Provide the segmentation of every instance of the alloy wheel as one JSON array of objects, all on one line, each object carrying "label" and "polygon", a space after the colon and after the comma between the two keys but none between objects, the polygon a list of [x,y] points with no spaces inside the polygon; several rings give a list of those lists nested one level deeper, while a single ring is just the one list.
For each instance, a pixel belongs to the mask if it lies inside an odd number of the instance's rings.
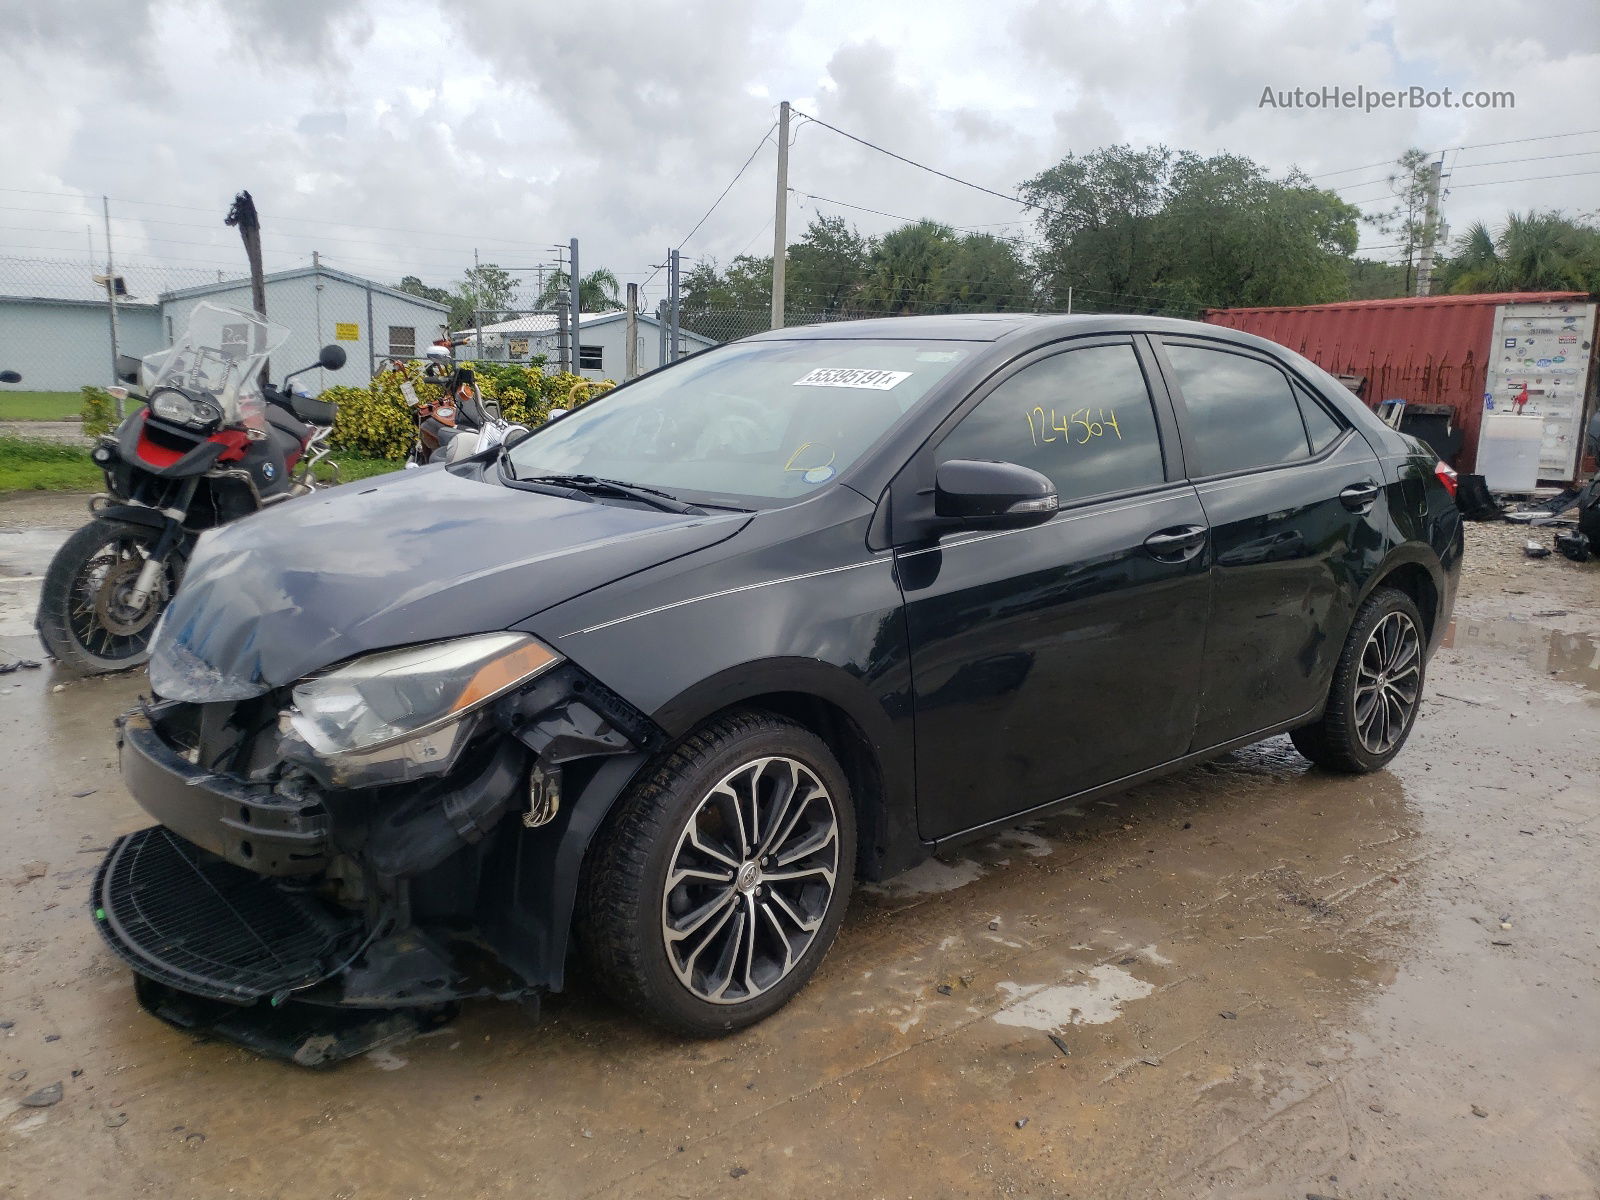
[{"label": "alloy wheel", "polygon": [[784,756],[766,756],[745,764],[726,774],[697,804],[673,851],[663,891],[661,930],[669,962],[678,980],[699,999],[719,1004],[742,1004],[768,991],[794,970],[822,926],[835,890],[839,866],[839,826],[833,798],[816,773],[799,760]]},{"label": "alloy wheel", "polygon": [[1416,625],[1406,612],[1392,611],[1384,616],[1370,634],[1362,652],[1356,680],[1354,714],[1357,733],[1363,747],[1372,755],[1386,754],[1404,736],[1420,696],[1421,642]]}]

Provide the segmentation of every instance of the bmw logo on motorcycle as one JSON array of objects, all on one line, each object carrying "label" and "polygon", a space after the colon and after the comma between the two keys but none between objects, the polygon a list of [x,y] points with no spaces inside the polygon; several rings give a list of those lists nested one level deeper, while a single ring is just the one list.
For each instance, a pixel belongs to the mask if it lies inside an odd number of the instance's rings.
[{"label": "bmw logo on motorcycle", "polygon": [[275,479],[278,470],[273,462],[266,462],[261,465],[261,471],[263,478],[270,482]]}]

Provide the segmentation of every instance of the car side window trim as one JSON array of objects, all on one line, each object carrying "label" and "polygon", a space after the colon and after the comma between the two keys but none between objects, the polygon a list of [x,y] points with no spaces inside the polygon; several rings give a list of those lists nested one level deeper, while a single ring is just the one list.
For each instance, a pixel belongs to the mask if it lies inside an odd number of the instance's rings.
[{"label": "car side window trim", "polygon": [[1189,474],[1190,482],[1199,483],[1294,469],[1323,463],[1346,443],[1354,429],[1345,419],[1318,401],[1320,407],[1342,427],[1341,435],[1321,451],[1313,454],[1299,394],[1303,390],[1308,401],[1317,393],[1284,365],[1252,348],[1218,340],[1187,336],[1151,335],[1152,351],[1167,383],[1169,397],[1178,421],[1180,442],[1187,462],[1199,463],[1200,459],[1193,443],[1192,424],[1175,369],[1165,351],[1167,345],[1192,348],[1232,354],[1273,368],[1282,376],[1296,404],[1302,432],[1306,439],[1307,457],[1289,462],[1265,464],[1223,472]]}]

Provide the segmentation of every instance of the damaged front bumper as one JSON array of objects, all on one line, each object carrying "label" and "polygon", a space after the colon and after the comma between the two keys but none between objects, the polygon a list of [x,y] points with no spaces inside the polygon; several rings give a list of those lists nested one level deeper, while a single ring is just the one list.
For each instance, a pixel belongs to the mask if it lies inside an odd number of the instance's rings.
[{"label": "damaged front bumper", "polygon": [[96,926],[112,950],[138,974],[140,999],[153,1013],[181,1027],[210,1029],[259,1050],[311,1065],[361,1051],[439,1020],[465,997],[530,1001],[560,982],[578,861],[602,814],[661,735],[650,722],[570,664],[494,704],[448,774],[401,785],[348,789],[329,786],[298,766],[244,745],[252,728],[259,739],[276,736],[267,705],[242,705],[225,719],[201,705],[158,703],[127,715],[121,723],[121,766],[129,791],[160,824],[116,840],[97,873],[92,900]]}]

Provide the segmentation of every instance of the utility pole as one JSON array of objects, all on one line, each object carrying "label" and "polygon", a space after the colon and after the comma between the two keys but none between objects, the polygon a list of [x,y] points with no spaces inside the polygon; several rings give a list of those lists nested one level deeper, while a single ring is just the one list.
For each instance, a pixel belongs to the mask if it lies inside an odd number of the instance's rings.
[{"label": "utility pole", "polygon": [[781,329],[784,324],[784,312],[787,192],[790,115],[790,103],[784,100],[780,105],[778,128],[778,154],[776,184],[776,202],[774,222],[774,243],[772,273],[771,329]]},{"label": "utility pole", "polygon": [[626,340],[624,381],[630,380],[638,374],[637,331],[638,283],[630,282],[626,288]]},{"label": "utility pole", "polygon": [[1426,204],[1421,250],[1416,280],[1416,295],[1420,297],[1430,296],[1431,290],[1431,278],[1440,211],[1443,155],[1441,153],[1439,160],[1429,164]]},{"label": "utility pole", "polygon": [[572,364],[570,349],[572,342],[570,331],[570,301],[568,295],[558,294],[554,300],[556,310],[558,345],[558,371],[565,374],[571,370]]},{"label": "utility pole", "polygon": [[[118,380],[117,368],[120,354],[119,343],[119,328],[116,301],[118,283],[114,267],[108,198],[103,195],[102,199],[107,251],[105,281],[108,309],[112,371],[111,378],[115,384]],[[115,402],[119,421],[124,415],[124,401],[119,397]]]},{"label": "utility pole", "polygon": [[569,282],[573,373],[578,373],[581,365],[581,351],[579,347],[579,340],[581,320],[581,307],[579,261],[579,240],[575,237],[569,241]]},{"label": "utility pole", "polygon": [[669,331],[668,362],[676,362],[680,355],[680,329],[681,307],[680,284],[680,257],[677,249],[671,249],[668,258],[668,305]]}]

